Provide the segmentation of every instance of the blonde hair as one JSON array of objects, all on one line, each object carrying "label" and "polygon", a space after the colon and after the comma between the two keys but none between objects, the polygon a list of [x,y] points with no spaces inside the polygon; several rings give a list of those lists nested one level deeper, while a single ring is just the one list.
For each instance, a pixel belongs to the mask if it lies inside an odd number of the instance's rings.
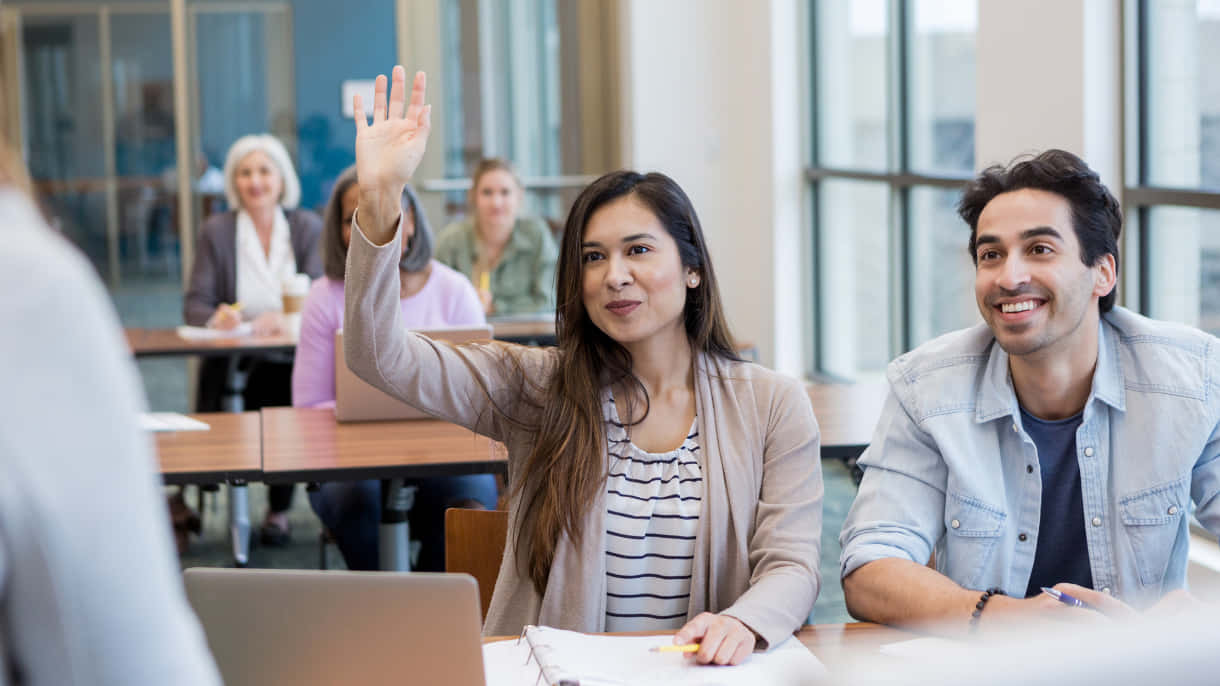
[{"label": "blonde hair", "polygon": [[511,162],[503,158],[483,158],[475,167],[471,176],[471,186],[469,192],[469,202],[473,206],[479,183],[482,177],[486,174],[493,171],[504,171],[511,176],[520,193],[523,189],[520,178]]},{"label": "blonde hair", "polygon": [[300,183],[287,150],[277,138],[268,134],[252,134],[240,138],[231,145],[228,151],[224,166],[225,190],[226,199],[230,207],[236,209],[242,206],[236,189],[235,178],[238,164],[249,154],[256,151],[263,152],[279,170],[283,180],[283,190],[279,205],[290,210],[298,206],[301,194]]}]

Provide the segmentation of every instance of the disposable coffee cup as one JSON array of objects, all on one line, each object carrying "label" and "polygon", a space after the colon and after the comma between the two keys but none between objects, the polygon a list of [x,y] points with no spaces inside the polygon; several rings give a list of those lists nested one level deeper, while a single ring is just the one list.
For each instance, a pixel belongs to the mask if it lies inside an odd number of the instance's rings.
[{"label": "disposable coffee cup", "polygon": [[305,298],[308,293],[310,285],[310,277],[305,274],[297,274],[283,280],[282,287],[282,308],[284,316],[284,326],[287,333],[294,338],[298,338],[300,330],[301,314]]}]

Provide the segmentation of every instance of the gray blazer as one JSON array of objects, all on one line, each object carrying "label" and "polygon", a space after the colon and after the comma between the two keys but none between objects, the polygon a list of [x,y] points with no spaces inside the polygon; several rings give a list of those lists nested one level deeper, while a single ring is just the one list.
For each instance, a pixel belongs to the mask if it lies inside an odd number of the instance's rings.
[{"label": "gray blazer", "polygon": [[[696,538],[687,618],[704,611],[733,615],[761,636],[763,647],[777,644],[798,629],[808,618],[820,587],[819,561],[823,494],[819,429],[802,382],[754,364],[722,360],[701,353],[696,360],[696,404],[705,492]],[[494,412],[478,381],[497,395],[497,405],[507,411],[529,412],[530,403],[514,402],[504,377],[502,344],[469,345],[458,349],[406,331],[399,306],[399,237],[377,248],[353,225],[345,284],[346,363],[360,376],[391,395],[507,445],[509,478],[546,478],[520,472],[535,437]],[[544,594],[538,594],[516,560],[516,530],[511,529],[484,627],[484,635],[517,635],[525,624],[542,624],[584,632],[605,631],[606,584],[605,549],[606,511],[603,491],[589,507],[580,544],[564,538],[559,541]],[[558,352],[553,348],[524,349],[522,362],[527,378],[542,379],[555,372]],[[538,418],[522,414],[513,418],[528,425]]]},{"label": "gray blazer", "polygon": [[[236,225],[237,211],[233,210],[210,217],[201,225],[189,285],[184,299],[183,316],[186,325],[204,326],[219,304],[236,302]],[[323,272],[319,243],[322,229],[321,219],[316,213],[306,210],[284,210],[290,230],[290,239],[298,272],[306,273],[312,278],[318,278]]]}]

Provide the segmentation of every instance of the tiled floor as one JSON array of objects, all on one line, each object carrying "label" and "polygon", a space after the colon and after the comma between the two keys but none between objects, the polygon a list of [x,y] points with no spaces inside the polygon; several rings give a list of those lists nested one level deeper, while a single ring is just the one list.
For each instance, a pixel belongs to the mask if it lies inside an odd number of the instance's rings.
[{"label": "tiled floor", "polygon": [[[821,566],[823,585],[811,620],[818,623],[849,622],[838,578],[838,532],[856,491],[847,470],[838,460],[825,460],[823,464],[826,489],[822,542]],[[292,544],[281,548],[270,548],[254,545],[250,553],[250,566],[268,568],[317,568],[320,526],[308,503],[304,487],[298,486],[290,516],[293,532]],[[204,510],[204,531],[201,538],[193,540],[190,551],[180,559],[183,568],[199,566],[228,566],[232,564],[227,535],[226,494],[223,488],[219,493],[209,493]],[[251,517],[255,530],[266,510],[266,488],[261,484],[251,484],[250,489]],[[344,569],[342,558],[333,545],[327,547],[327,564],[330,569]],[[195,488],[188,490],[188,501],[195,503]]]}]

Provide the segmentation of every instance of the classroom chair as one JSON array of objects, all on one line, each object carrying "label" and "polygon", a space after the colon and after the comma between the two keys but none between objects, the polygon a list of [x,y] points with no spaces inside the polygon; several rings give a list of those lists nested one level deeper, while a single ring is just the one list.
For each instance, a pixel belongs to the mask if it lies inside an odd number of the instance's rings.
[{"label": "classroom chair", "polygon": [[508,528],[508,512],[504,510],[482,510],[451,508],[445,513],[445,557],[446,571],[468,573],[476,579],[479,589],[481,616],[485,619],[503,556]]}]

